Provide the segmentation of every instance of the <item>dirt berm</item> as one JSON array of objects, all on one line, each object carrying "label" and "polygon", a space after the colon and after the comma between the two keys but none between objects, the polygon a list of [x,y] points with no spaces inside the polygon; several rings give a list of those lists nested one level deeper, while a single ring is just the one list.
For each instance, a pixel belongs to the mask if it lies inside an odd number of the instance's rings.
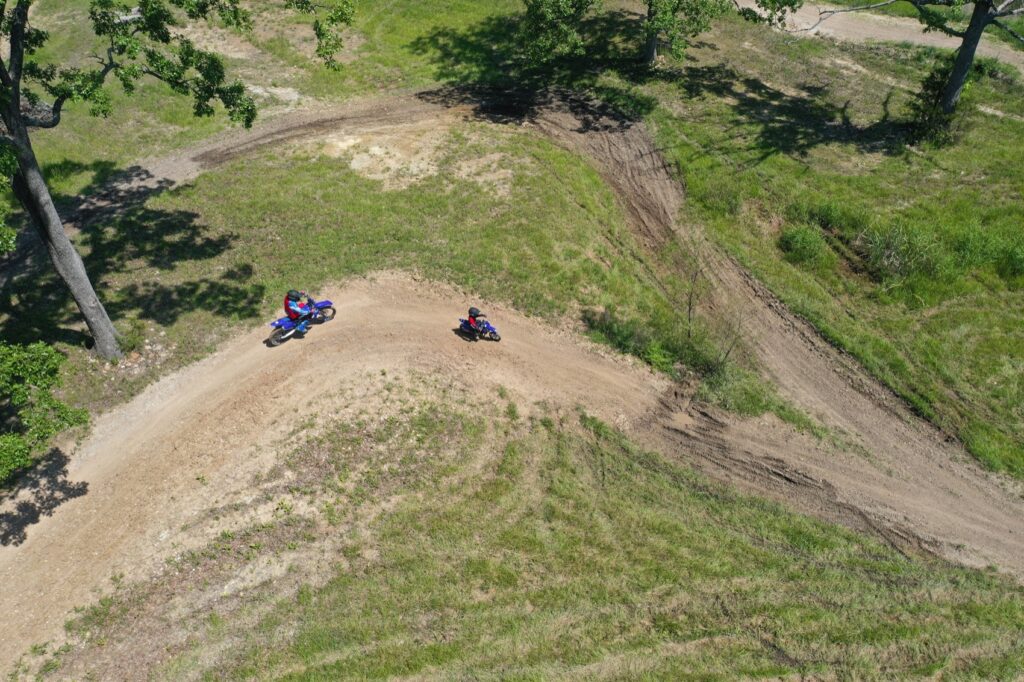
[{"label": "dirt berm", "polygon": [[[785,397],[857,445],[840,449],[801,435],[772,419],[743,420],[692,404],[686,392],[631,361],[497,305],[482,301],[503,333],[501,344],[468,344],[450,331],[467,298],[455,289],[394,274],[351,282],[323,293],[339,302],[338,319],[275,351],[263,347],[264,327],[228,342],[213,356],[157,383],[128,404],[98,418],[92,434],[71,456],[66,485],[87,485],[87,491],[37,519],[31,506],[47,489],[27,489],[2,504],[3,524],[22,531],[7,534],[0,552],[0,608],[6,624],[0,659],[9,663],[31,643],[56,638],[71,607],[89,602],[118,573],[130,580],[150,575],[170,554],[201,541],[180,532],[188,520],[227,497],[245,503],[244,483],[272,457],[266,446],[288,432],[296,416],[310,409],[331,410],[332,390],[377,371],[434,373],[485,388],[502,384],[527,400],[582,407],[670,457],[686,460],[715,477],[776,498],[820,517],[876,532],[904,551],[924,550],[972,566],[994,565],[1024,578],[1024,506],[1018,485],[983,471],[961,447],[915,415],[849,358],[830,346],[733,261],[714,250],[693,227],[675,224],[683,193],[641,124],[631,124],[577,100],[556,98],[537,107],[507,106],[445,92],[358,103],[328,110],[297,112],[145,165],[131,182],[177,183],[239,154],[301,138],[463,116],[530,127],[589,159],[614,188],[637,232],[651,245],[680,238],[702,253],[720,296],[714,305],[734,307],[745,321],[743,331],[755,357]],[[100,196],[89,210],[103,210]]]}]

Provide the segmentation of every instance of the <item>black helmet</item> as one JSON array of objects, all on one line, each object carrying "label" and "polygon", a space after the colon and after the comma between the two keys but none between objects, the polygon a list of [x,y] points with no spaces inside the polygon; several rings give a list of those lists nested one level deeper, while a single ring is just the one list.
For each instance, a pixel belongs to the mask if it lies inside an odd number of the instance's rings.
[{"label": "black helmet", "polygon": [[299,291],[292,289],[294,290],[289,290],[287,294],[287,298],[291,300],[300,300],[302,296]]},{"label": "black helmet", "polygon": [[477,317],[481,315],[481,311],[478,308],[474,307],[470,307],[468,313],[470,317]]}]

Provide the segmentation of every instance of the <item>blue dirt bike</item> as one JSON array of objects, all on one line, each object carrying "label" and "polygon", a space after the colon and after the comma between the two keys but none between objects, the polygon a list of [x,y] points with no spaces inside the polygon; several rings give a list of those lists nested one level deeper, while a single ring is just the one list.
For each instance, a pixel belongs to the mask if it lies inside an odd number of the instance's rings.
[{"label": "blue dirt bike", "polygon": [[460,318],[459,332],[469,339],[474,340],[482,339],[491,340],[497,342],[501,340],[500,335],[494,326],[488,321],[484,319],[478,320],[479,329],[474,329],[466,319]]},{"label": "blue dirt bike", "polygon": [[[276,347],[298,332],[299,321],[293,320],[286,316],[271,323],[272,331],[266,342],[269,347]],[[307,302],[312,310],[312,314],[308,318],[309,324],[320,324],[332,320],[337,313],[330,300],[316,301],[311,298],[307,298]]]}]

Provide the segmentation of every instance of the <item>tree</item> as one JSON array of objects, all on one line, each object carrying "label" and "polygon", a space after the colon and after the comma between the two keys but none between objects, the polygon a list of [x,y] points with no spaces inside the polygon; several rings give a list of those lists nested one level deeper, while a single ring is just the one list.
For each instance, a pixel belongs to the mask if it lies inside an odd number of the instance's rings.
[{"label": "tree", "polygon": [[[112,110],[107,81],[112,77],[130,94],[142,78],[153,78],[167,83],[176,93],[192,97],[195,116],[212,116],[218,101],[234,121],[250,127],[256,117],[256,106],[240,81],[228,81],[222,61],[215,53],[201,50],[174,29],[188,21],[217,20],[229,27],[249,29],[252,23],[251,13],[240,6],[240,0],[138,0],[130,5],[118,0],[90,0],[89,15],[93,30],[104,46],[102,54],[91,55],[96,64],[90,68],[37,61],[36,56],[50,34],[31,25],[30,10],[33,0],[0,0],[0,44],[0,86],[0,115],[4,128],[0,133],[0,166],[10,179],[13,192],[39,234],[58,275],[67,286],[91,332],[97,352],[107,360],[121,356],[116,332],[92,285],[81,258],[68,239],[32,147],[30,131],[58,126],[67,102],[88,102],[94,115],[106,115]],[[341,44],[340,29],[351,22],[353,11],[351,0],[278,0],[284,8],[312,16],[318,56],[331,67]]]},{"label": "tree", "polygon": [[[680,55],[691,38],[710,28],[711,22],[731,8],[730,0],[647,0],[643,31],[645,37],[642,52],[642,60],[650,65],[657,59],[659,43],[667,42],[675,54]],[[583,47],[580,26],[586,14],[597,5],[597,0],[525,0],[528,35],[532,38],[531,51],[542,59],[583,52]]]},{"label": "tree", "polygon": [[644,61],[649,64],[654,62],[658,55],[658,46],[662,41],[666,41],[673,53],[679,56],[688,44],[690,39],[709,29],[713,20],[731,9],[731,3],[727,0],[647,0],[647,17],[644,28],[646,39],[644,54]]},{"label": "tree", "polygon": [[[916,9],[919,19],[925,26],[925,31],[937,31],[962,39],[938,101],[944,114],[952,114],[961,96],[971,71],[978,45],[985,30],[992,25],[998,26],[1015,39],[1024,44],[1024,37],[1005,22],[1008,18],[1024,15],[1024,0],[977,0],[974,4],[967,27],[961,31],[952,24],[950,9],[960,10],[965,4],[965,0],[906,0]],[[756,0],[757,4],[767,15],[760,17],[780,26],[789,12],[794,12],[802,6],[804,0]],[[902,0],[884,0],[876,3],[848,8],[821,10],[816,26],[834,14],[880,8]],[[749,13],[743,13],[749,18],[759,18]]]}]

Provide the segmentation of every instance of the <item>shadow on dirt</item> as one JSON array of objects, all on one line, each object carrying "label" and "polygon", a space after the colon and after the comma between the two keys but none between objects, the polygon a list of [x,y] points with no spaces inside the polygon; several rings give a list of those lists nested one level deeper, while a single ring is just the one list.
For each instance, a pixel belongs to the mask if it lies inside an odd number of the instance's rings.
[{"label": "shadow on dirt", "polygon": [[9,488],[0,491],[0,546],[21,545],[27,538],[28,528],[47,516],[51,516],[58,507],[71,500],[86,495],[88,491],[88,482],[72,482],[68,480],[68,456],[56,447],[39,460],[37,464],[25,473]]},{"label": "shadow on dirt", "polygon": [[[107,161],[90,164],[62,163],[56,174],[93,172],[93,181],[76,197],[55,197],[95,287],[114,323],[130,319],[151,320],[163,325],[175,322],[183,313],[200,308],[225,319],[255,316],[264,291],[262,286],[251,282],[254,272],[250,265],[236,265],[214,277],[181,278],[177,270],[191,262],[213,259],[229,250],[237,238],[232,234],[210,235],[195,212],[154,208],[151,200],[171,187],[169,182],[155,178],[140,166],[115,171]],[[0,262],[0,334],[10,342],[48,341],[87,346],[91,342],[69,293],[53,272],[50,261],[32,227],[23,221],[18,250]],[[152,272],[139,278],[139,270]]]},{"label": "shadow on dirt", "polygon": [[466,342],[470,343],[474,343],[480,340],[477,336],[466,333],[461,327],[456,327],[451,330],[455,336]]},{"label": "shadow on dirt", "polygon": [[[414,41],[410,47],[416,53],[431,56],[439,79],[452,84],[445,95],[454,103],[474,102],[481,115],[494,122],[519,122],[530,119],[532,110],[549,103],[554,91],[562,101],[567,93],[576,93],[568,99],[613,110],[624,127],[643,119],[657,107],[657,100],[636,86],[655,84],[677,88],[690,100],[710,96],[730,104],[733,129],[747,138],[754,132],[747,151],[753,155],[755,164],[777,153],[801,157],[817,146],[838,143],[854,144],[863,152],[900,153],[910,125],[895,118],[890,111],[893,90],[884,97],[881,119],[863,126],[852,121],[849,102],[838,104],[829,88],[812,84],[799,85],[799,92],[783,92],[757,78],[742,75],[727,64],[647,67],[638,57],[643,40],[643,15],[618,9],[587,19],[581,31],[588,49],[584,55],[555,58],[540,65],[528,58],[525,46],[531,44],[522,15],[492,17],[463,30],[442,27]],[[609,120],[607,111],[599,118]]]}]

